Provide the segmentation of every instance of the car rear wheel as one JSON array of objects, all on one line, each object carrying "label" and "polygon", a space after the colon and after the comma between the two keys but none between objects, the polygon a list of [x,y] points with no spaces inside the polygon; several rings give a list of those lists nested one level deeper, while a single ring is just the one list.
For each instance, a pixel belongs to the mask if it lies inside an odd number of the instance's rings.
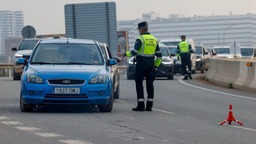
[{"label": "car rear wheel", "polygon": [[106,105],[99,105],[98,108],[99,106],[99,111],[102,112],[111,112],[113,108],[113,104],[114,98],[113,99],[114,92],[112,91],[110,99],[108,104]]},{"label": "car rear wheel", "polygon": [[20,76],[16,73],[15,72],[13,69],[13,80],[20,80]]},{"label": "car rear wheel", "polygon": [[114,99],[119,99],[120,90],[119,85],[117,89],[114,93]]},{"label": "car rear wheel", "polygon": [[20,93],[20,111],[23,112],[32,112],[33,110],[33,106],[25,104],[24,105],[23,99]]}]

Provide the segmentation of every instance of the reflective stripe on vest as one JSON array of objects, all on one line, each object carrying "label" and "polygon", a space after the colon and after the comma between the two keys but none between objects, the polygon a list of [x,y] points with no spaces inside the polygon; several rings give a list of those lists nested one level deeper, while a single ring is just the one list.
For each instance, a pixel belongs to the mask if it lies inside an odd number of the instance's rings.
[{"label": "reflective stripe on vest", "polygon": [[189,51],[189,43],[185,41],[183,41],[179,43],[180,53],[188,53]]},{"label": "reflective stripe on vest", "polygon": [[142,43],[142,45],[137,54],[138,55],[146,57],[153,57],[155,54],[155,52],[157,44],[157,40],[154,36],[149,34],[144,34],[146,35],[139,36],[138,39],[140,39]]}]

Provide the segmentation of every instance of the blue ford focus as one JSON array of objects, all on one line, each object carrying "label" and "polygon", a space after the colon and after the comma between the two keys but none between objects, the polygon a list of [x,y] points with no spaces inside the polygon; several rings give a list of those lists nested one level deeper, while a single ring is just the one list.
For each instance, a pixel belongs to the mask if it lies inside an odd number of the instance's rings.
[{"label": "blue ford focus", "polygon": [[26,65],[21,77],[20,106],[20,110],[23,112],[27,112],[32,111],[35,106],[39,105],[41,106],[53,104],[81,104],[94,105],[98,106],[101,112],[112,112],[114,90],[111,77],[112,74],[108,67],[117,64],[117,60],[113,59],[106,60],[101,50],[97,41],[91,40],[61,38],[59,39],[46,39],[40,40],[31,55],[28,61],[22,58],[17,61],[18,63]]}]

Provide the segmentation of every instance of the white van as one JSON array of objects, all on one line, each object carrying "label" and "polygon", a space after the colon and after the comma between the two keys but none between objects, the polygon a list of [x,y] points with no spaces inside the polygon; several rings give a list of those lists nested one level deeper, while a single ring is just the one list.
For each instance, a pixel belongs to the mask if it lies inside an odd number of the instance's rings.
[{"label": "white van", "polygon": [[217,57],[222,58],[234,58],[235,56],[237,57],[241,57],[240,48],[241,47],[236,47],[236,48],[228,46],[217,46],[213,47],[213,48],[217,55]]},{"label": "white van", "polygon": [[[171,47],[175,46],[177,49],[177,45],[181,42],[181,39],[163,39],[158,42],[167,46],[173,46]],[[191,70],[192,74],[195,74],[196,72],[196,57],[195,53],[191,53]],[[194,40],[192,39],[186,39],[186,41],[190,44],[193,51],[195,52],[195,47]],[[173,57],[174,59],[174,60],[178,58]]]},{"label": "white van", "polygon": [[242,58],[249,59],[253,59],[256,55],[256,48],[244,46],[242,46],[240,47],[241,53]]}]

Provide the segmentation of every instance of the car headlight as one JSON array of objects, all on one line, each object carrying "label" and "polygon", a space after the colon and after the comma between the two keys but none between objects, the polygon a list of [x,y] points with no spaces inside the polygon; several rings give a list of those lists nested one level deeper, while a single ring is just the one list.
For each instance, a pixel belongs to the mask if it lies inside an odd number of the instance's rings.
[{"label": "car headlight", "polygon": [[106,83],[107,76],[105,75],[99,75],[97,76],[96,76],[90,79],[88,83],[91,84],[102,84]]},{"label": "car headlight", "polygon": [[197,61],[202,61],[202,58],[198,58],[198,59],[195,60]]},{"label": "car headlight", "polygon": [[43,84],[44,82],[42,78],[36,75],[28,75],[27,78],[27,82],[30,83]]},{"label": "car headlight", "polygon": [[24,56],[20,54],[15,54],[15,57],[18,58],[22,58]]},{"label": "car headlight", "polygon": [[172,59],[163,59],[162,62],[162,64],[172,64],[173,63]]}]

